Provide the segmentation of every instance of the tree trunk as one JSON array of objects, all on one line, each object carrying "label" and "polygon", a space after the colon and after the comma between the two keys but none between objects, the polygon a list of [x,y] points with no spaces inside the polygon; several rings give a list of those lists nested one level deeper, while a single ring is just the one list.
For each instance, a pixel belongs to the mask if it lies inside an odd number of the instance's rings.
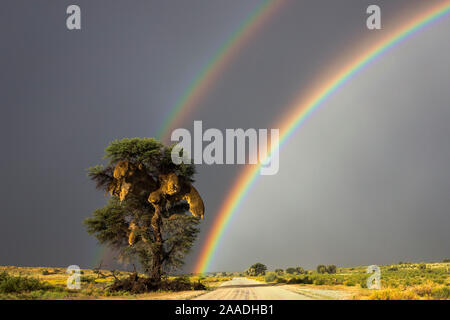
[{"label": "tree trunk", "polygon": [[160,282],[162,275],[163,248],[161,226],[162,219],[161,218],[161,210],[159,204],[155,206],[155,212],[152,218],[151,223],[153,230],[155,241],[153,251],[153,257],[151,275],[150,273],[151,278]]}]

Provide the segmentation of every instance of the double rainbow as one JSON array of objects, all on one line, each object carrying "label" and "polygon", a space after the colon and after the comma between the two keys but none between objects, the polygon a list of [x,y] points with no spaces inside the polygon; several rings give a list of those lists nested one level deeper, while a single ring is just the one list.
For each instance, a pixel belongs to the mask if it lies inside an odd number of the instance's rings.
[{"label": "double rainbow", "polygon": [[229,64],[236,55],[241,51],[245,44],[249,42],[250,38],[256,34],[278,11],[286,1],[284,0],[264,0],[239,26],[230,36],[209,60],[193,80],[176,102],[160,129],[157,136],[161,139],[166,139],[169,133],[171,128],[175,128],[179,123],[198,103],[200,99],[206,95],[216,81],[218,77]]},{"label": "double rainbow", "polygon": [[[331,79],[327,81],[324,85],[314,91],[310,96],[305,99],[302,97],[296,99],[290,108],[294,110],[285,120],[281,122],[281,129],[279,146],[272,146],[272,150],[277,147],[282,147],[312,114],[316,110],[334,93],[350,80],[353,76],[362,70],[377,58],[382,55],[420,30],[449,15],[450,11],[450,1],[445,1],[411,20],[406,24],[372,47],[354,60]],[[260,165],[246,168],[236,181],[229,194],[224,201],[207,236],[202,248],[194,270],[195,273],[203,273],[208,271],[220,243],[233,217],[238,210],[246,195],[247,195],[259,176]]]}]

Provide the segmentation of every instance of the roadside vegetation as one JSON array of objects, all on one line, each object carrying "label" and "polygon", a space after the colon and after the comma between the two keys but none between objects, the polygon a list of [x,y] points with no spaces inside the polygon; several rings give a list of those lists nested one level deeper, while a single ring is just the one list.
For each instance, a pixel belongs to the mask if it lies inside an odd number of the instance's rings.
[{"label": "roadside vegetation", "polygon": [[396,264],[390,265],[379,266],[381,270],[381,290],[371,290],[367,289],[367,279],[371,274],[366,273],[367,267],[350,267],[338,268],[333,265],[320,265],[314,270],[305,270],[301,267],[289,267],[284,270],[279,268],[262,275],[251,277],[254,279],[268,283],[277,284],[297,285],[302,288],[331,289],[337,289],[349,292],[352,299],[389,300],[422,299],[450,299],[450,264],[448,259],[444,259],[442,263],[424,263],[400,262]]},{"label": "roadside vegetation", "polygon": [[[80,283],[82,287],[78,290],[67,288],[67,280],[69,276],[64,268],[40,268],[7,266],[0,268],[0,299],[118,299],[157,299],[162,298],[166,299],[189,298],[197,295],[231,278],[190,276],[166,277],[164,283],[164,287],[156,289],[151,293],[144,293],[137,287],[128,287],[118,288],[116,284],[128,284],[127,280],[135,273],[112,270],[86,269],[81,271]],[[145,275],[140,275],[139,279],[145,279]]]},{"label": "roadside vegetation", "polygon": [[[117,279],[125,280],[130,278],[134,273],[124,271],[96,269],[82,269],[81,274],[81,290],[66,289],[68,275],[65,268],[0,267],[0,299],[190,299],[216,287],[222,283],[236,277],[245,277],[267,283],[271,285],[283,286],[297,292],[317,298],[329,299],[333,293],[340,293],[331,298],[337,299],[386,300],[426,299],[445,300],[450,300],[450,263],[446,258],[446,262],[424,263],[400,262],[396,264],[380,266],[381,272],[381,290],[371,290],[366,287],[367,278],[371,275],[366,273],[367,267],[338,267],[328,266],[307,270],[301,267],[288,267],[284,269],[278,268],[271,272],[267,272],[267,268],[261,263],[252,266],[244,272],[218,272],[201,275],[187,274],[181,277],[170,276],[165,278],[174,285],[181,286],[181,291],[173,292],[180,289],[167,286],[150,293],[134,293],[128,288],[111,290]],[[203,287],[196,287],[200,283]]]}]

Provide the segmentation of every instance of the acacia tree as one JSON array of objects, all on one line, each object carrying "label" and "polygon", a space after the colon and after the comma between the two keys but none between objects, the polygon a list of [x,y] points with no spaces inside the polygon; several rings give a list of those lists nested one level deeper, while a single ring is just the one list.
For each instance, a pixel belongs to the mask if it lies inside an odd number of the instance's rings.
[{"label": "acacia tree", "polygon": [[316,269],[317,269],[317,273],[321,273],[322,274],[327,273],[327,267],[324,265],[318,265]]},{"label": "acacia tree", "polygon": [[284,270],[282,269],[278,269],[280,268],[276,269],[275,270],[274,272],[278,275],[280,275],[284,274]]},{"label": "acacia tree", "polygon": [[306,273],[303,267],[299,266],[300,267],[296,267],[296,269],[295,269],[298,274],[304,274]]},{"label": "acacia tree", "polygon": [[172,147],[166,147],[153,138],[134,138],[113,141],[105,150],[105,158],[109,160],[108,164],[89,168],[88,176],[96,182],[96,187],[110,193],[111,197],[105,207],[95,210],[92,216],[84,221],[88,232],[96,237],[100,243],[108,245],[117,251],[119,261],[130,263],[138,262],[144,272],[154,280],[160,280],[162,275],[182,265],[184,257],[190,250],[199,232],[198,224],[204,213],[203,201],[197,191],[192,185],[195,168],[190,164],[175,165],[171,159]]},{"label": "acacia tree", "polygon": [[265,275],[267,268],[264,264],[258,262],[253,265],[247,270],[247,274],[248,274],[251,276]]}]

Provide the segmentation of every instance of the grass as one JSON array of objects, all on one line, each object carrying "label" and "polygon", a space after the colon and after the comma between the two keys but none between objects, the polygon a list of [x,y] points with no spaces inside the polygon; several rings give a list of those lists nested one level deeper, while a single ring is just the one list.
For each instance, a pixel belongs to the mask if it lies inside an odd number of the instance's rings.
[{"label": "grass", "polygon": [[381,290],[370,290],[366,288],[366,284],[367,278],[371,275],[366,273],[367,267],[358,267],[338,268],[336,274],[320,274],[315,271],[307,270],[305,274],[288,274],[276,275],[270,272],[267,276],[252,277],[256,280],[269,283],[277,283],[295,285],[306,288],[317,289],[329,289],[346,291],[351,292],[353,299],[364,299],[377,300],[442,299],[446,300],[450,299],[450,263],[446,262],[439,263],[408,263],[380,266],[381,272]]},{"label": "grass", "polygon": [[[108,289],[115,279],[110,271],[106,270],[100,270],[101,276],[98,272],[88,269],[81,270],[81,290],[71,290],[67,289],[67,281],[68,275],[65,268],[31,267],[0,266],[0,299],[118,299],[187,299],[196,296],[200,292],[173,292],[160,290],[156,292],[134,295],[125,291],[112,291]],[[188,278],[191,282],[196,282],[200,281],[210,289],[214,288],[224,281],[232,280],[231,276],[216,276],[212,277],[192,276]],[[126,278],[131,274],[128,272],[120,272],[115,275],[119,278]],[[177,277],[169,277],[169,280],[173,280]]]},{"label": "grass", "polygon": [[[306,270],[306,274],[281,274],[269,273],[265,276],[247,277],[263,282],[294,287],[307,293],[315,292],[319,293],[323,290],[333,290],[346,293],[345,297],[353,299],[376,300],[441,299],[446,300],[450,299],[450,262],[443,262],[439,263],[406,263],[380,266],[381,272],[381,290],[370,290],[365,287],[366,280],[370,275],[366,273],[367,266],[338,268],[336,274],[320,274],[315,271]],[[68,275],[65,268],[55,268],[41,267],[37,268],[25,267],[5,266],[0,268],[0,299],[189,299],[199,294],[199,292],[169,292],[161,291],[144,294],[134,295],[127,292],[113,292],[107,289],[115,280],[109,270],[100,270],[101,276],[93,270],[86,269],[82,270],[80,290],[68,290],[66,284]],[[192,275],[188,278],[193,282],[201,281],[210,290],[240,274],[223,273],[212,276],[204,276]],[[126,272],[120,272],[115,275],[120,278],[128,277],[130,273]]]}]

